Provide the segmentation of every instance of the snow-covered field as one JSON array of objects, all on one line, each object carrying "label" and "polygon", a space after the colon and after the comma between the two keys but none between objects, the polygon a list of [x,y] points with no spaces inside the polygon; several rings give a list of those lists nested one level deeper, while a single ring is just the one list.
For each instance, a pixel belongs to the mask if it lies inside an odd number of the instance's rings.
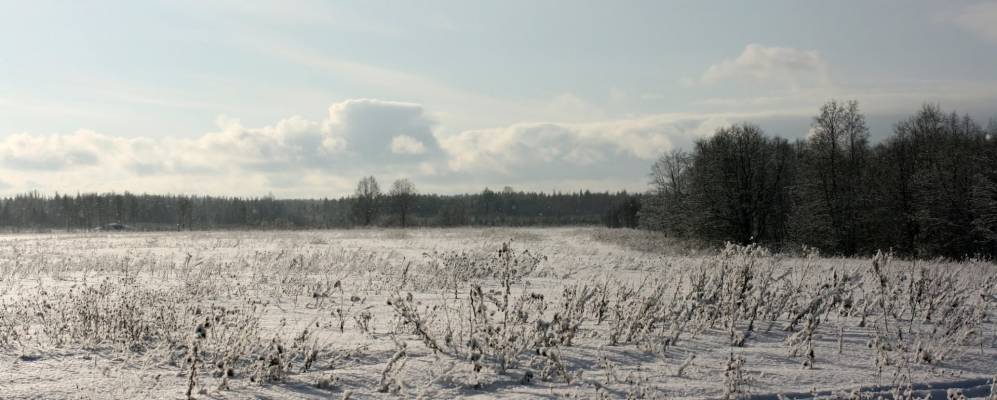
[{"label": "snow-covered field", "polygon": [[967,396],[985,398],[991,395],[991,379],[997,370],[997,329],[994,318],[997,290],[997,266],[987,262],[904,262],[884,255],[873,259],[836,259],[807,254],[796,257],[772,255],[759,248],[730,247],[715,253],[695,252],[643,232],[600,229],[499,229],[0,235],[0,398],[219,398],[369,398],[373,397],[472,398],[779,398],[924,394],[943,399],[948,388],[962,388]]}]

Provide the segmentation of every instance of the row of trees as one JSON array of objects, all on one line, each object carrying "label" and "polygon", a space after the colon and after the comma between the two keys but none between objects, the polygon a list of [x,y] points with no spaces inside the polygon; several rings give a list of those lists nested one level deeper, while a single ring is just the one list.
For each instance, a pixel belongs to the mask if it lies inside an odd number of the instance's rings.
[{"label": "row of trees", "polygon": [[440,226],[485,225],[524,226],[533,225],[592,225],[606,222],[608,213],[635,197],[625,192],[613,193],[595,193],[587,191],[568,193],[545,193],[516,191],[508,187],[499,192],[487,189],[477,194],[451,195],[419,194],[411,181],[404,179],[395,181],[387,192],[383,194],[375,177],[365,177],[359,182],[354,196],[336,199],[276,199],[271,196],[256,198],[162,195],[118,193],[63,195],[46,196],[33,192],[0,199],[0,231],[34,231],[52,229],[87,230],[119,223],[138,230],[208,229],[285,229],[336,228],[358,226]]},{"label": "row of trees", "polygon": [[353,219],[357,224],[366,225],[381,224],[405,227],[411,224],[455,226],[460,225],[560,225],[601,224],[613,227],[637,227],[641,196],[629,194],[625,191],[614,193],[593,193],[588,191],[566,194],[523,193],[506,186],[500,193],[487,189],[476,195],[441,196],[437,195],[420,195],[411,181],[404,179],[394,180],[388,193],[383,193],[375,177],[369,176],[358,181],[351,210]]},{"label": "row of trees", "polygon": [[698,141],[691,152],[676,150],[662,156],[652,167],[652,190],[645,199],[641,214],[641,226],[679,236],[713,241],[760,242],[777,245],[809,244],[827,253],[851,255],[890,248],[907,255],[961,258],[978,255],[997,257],[997,125],[993,121],[985,128],[967,116],[943,112],[938,106],[926,105],[914,115],[896,124],[893,134],[878,144],[871,144],[864,117],[856,102],[831,101],[820,108],[807,138],[791,142],[781,138],[767,136],[757,125],[741,124],[720,129],[712,137]]}]

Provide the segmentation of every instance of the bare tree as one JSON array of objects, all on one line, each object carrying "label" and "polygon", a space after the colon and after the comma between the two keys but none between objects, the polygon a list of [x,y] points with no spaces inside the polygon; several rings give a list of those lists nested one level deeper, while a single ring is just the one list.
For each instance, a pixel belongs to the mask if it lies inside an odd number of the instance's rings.
[{"label": "bare tree", "polygon": [[370,226],[376,219],[379,209],[378,209],[381,196],[381,192],[377,180],[372,176],[361,178],[358,183],[355,195],[354,211],[357,218],[364,226]]},{"label": "bare tree", "polygon": [[674,149],[662,155],[651,167],[651,192],[646,198],[646,210],[642,212],[641,224],[649,228],[666,232],[673,235],[683,236],[689,233],[689,197],[690,172],[692,165],[692,156],[687,152]]},{"label": "bare tree", "polygon": [[398,213],[402,227],[407,227],[408,217],[416,199],[416,190],[415,186],[410,180],[403,178],[394,181],[389,194],[395,210]]},{"label": "bare tree", "polygon": [[868,209],[868,199],[864,190],[868,169],[869,148],[868,143],[869,134],[864,117],[860,112],[856,101],[840,102],[832,100],[822,106],[818,115],[814,117],[811,132],[802,153],[804,167],[799,185],[799,210],[805,214],[794,219],[797,226],[804,225],[797,233],[812,240],[812,245],[835,248],[847,254],[856,253],[859,242],[859,229],[864,225],[861,211]]},{"label": "bare tree", "polygon": [[745,243],[770,241],[777,242],[784,236],[785,215],[788,187],[793,182],[794,156],[791,146],[783,139],[766,137],[759,127],[747,123],[720,128],[713,137],[698,141],[695,148],[690,181],[690,195],[694,218],[693,224],[702,237],[711,240]]},{"label": "bare tree", "polygon": [[652,183],[656,192],[661,193],[671,193],[679,196],[683,196],[687,193],[689,176],[688,171],[691,166],[692,158],[687,152],[677,149],[673,149],[659,158],[652,166]]}]

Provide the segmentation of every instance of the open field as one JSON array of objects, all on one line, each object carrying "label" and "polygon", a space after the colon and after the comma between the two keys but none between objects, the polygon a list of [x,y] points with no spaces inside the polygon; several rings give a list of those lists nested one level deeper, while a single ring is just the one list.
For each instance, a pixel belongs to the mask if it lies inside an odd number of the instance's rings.
[{"label": "open field", "polygon": [[945,398],[945,389],[957,386],[973,397],[991,396],[991,379],[997,371],[997,266],[988,262],[906,262],[884,255],[868,260],[772,255],[760,248],[731,246],[719,252],[695,251],[639,231],[592,229],[496,229],[10,235],[0,238],[0,398],[348,398],[551,397],[600,398],[762,398],[849,395],[860,386],[882,395],[923,394],[936,387],[933,398]]}]

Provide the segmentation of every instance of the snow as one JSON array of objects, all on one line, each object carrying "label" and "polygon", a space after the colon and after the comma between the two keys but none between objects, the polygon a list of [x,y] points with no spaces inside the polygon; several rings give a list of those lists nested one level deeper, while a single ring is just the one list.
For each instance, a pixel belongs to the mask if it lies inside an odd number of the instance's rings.
[{"label": "snow", "polygon": [[[543,294],[547,309],[529,318],[550,319],[566,287],[608,283],[647,290],[656,282],[671,282],[662,301],[683,293],[693,271],[710,270],[717,254],[626,243],[645,233],[594,228],[448,229],[300,231],[287,232],[67,233],[0,236],[0,373],[0,397],[7,399],[48,398],[184,398],[190,382],[189,346],[197,343],[202,352],[192,393],[194,398],[343,398],[420,397],[424,398],[633,397],[695,399],[724,397],[726,363],[732,355],[743,357],[746,390],[736,397],[760,399],[825,397],[858,389],[884,395],[908,382],[916,394],[932,390],[932,398],[944,397],[946,388],[959,388],[976,398],[990,395],[990,381],[997,370],[997,339],[992,308],[997,267],[987,261],[914,263],[892,260],[889,265],[896,270],[938,269],[968,292],[984,314],[963,340],[951,344],[951,356],[937,362],[898,361],[879,372],[870,342],[879,334],[873,323],[859,328],[859,317],[829,312],[814,334],[815,367],[801,368],[801,357],[790,356],[786,314],[773,323],[761,322],[742,347],[733,347],[722,322],[683,333],[677,343],[663,347],[650,332],[642,343],[609,343],[616,320],[611,316],[599,324],[588,310],[573,342],[548,348],[560,357],[570,382],[556,374],[546,381],[538,375],[549,360],[530,349],[518,355],[504,374],[488,361],[478,374],[464,352],[434,353],[387,301],[409,293],[435,335],[449,322],[462,330],[471,314],[467,304],[471,284],[501,291],[503,285],[495,277],[456,282],[457,296],[441,280],[448,270],[431,267],[439,254],[465,254],[472,260],[491,260],[506,241],[514,252],[543,257],[536,266],[511,285],[511,296]],[[737,254],[731,261],[749,260],[786,276],[779,285],[804,284],[842,273],[871,274],[871,260],[767,255],[752,258]],[[252,382],[255,364],[275,339],[291,351],[315,349],[317,357],[305,372],[303,357],[292,357],[277,381]],[[209,361],[226,348],[240,355],[226,390]],[[149,327],[138,341],[117,340],[126,331],[115,319],[78,314],[90,310],[120,314],[121,321]],[[402,345],[405,350],[389,381],[398,393],[379,393],[383,370]],[[196,327],[213,315],[223,315],[202,340],[196,337]],[[925,345],[934,345],[930,322],[912,330]],[[367,333],[357,321],[365,312],[371,316]],[[692,364],[678,377],[677,368],[694,354]],[[535,375],[529,384],[521,381],[527,372]],[[627,240],[605,240],[614,235],[626,235]],[[796,293],[803,303],[811,293]]]}]

